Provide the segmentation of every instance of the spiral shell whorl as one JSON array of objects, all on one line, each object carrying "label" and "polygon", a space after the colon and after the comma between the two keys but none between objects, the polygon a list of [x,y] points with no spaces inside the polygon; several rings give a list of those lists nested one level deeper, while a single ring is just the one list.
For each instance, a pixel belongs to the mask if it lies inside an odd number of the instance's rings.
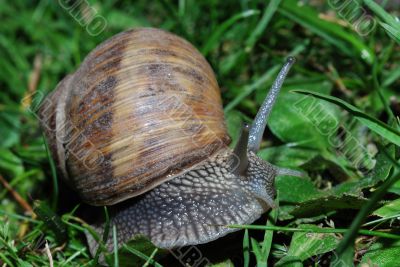
[{"label": "spiral shell whorl", "polygon": [[[57,104],[60,120],[55,120],[56,126],[45,132],[50,142],[57,142],[50,145],[53,155],[64,154],[65,166],[69,181],[78,192],[84,201],[93,205],[110,205],[143,193],[163,182],[171,179],[193,167],[230,142],[226,132],[219,89],[212,70],[200,53],[186,41],[172,34],[156,29],[142,28],[121,33],[106,41],[89,54],[76,72],[62,81],[49,99]],[[48,123],[50,115],[42,113],[42,122]],[[65,95],[65,104],[59,104],[57,98],[61,95]],[[61,139],[55,140],[54,135],[61,135]]]}]

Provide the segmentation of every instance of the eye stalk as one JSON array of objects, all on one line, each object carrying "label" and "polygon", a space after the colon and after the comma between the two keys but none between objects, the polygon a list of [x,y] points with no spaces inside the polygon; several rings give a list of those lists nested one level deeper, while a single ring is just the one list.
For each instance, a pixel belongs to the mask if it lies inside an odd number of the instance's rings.
[{"label": "eye stalk", "polygon": [[295,62],[295,57],[289,57],[284,64],[267,95],[254,120],[250,128],[249,124],[244,124],[237,144],[232,155],[231,167],[233,174],[245,176],[245,173],[248,166],[248,159],[247,152],[250,151],[256,153],[259,149],[264,131],[266,126],[269,115],[277,98],[283,83],[291,67]]},{"label": "eye stalk", "polygon": [[232,172],[237,175],[244,175],[248,166],[248,162],[247,151],[249,135],[250,126],[246,123],[245,123],[242,128],[240,136],[238,141],[234,150],[231,168],[232,168]]},{"label": "eye stalk", "polygon": [[259,149],[264,131],[267,124],[267,121],[274,104],[275,103],[283,83],[291,67],[295,62],[295,57],[289,57],[286,61],[275,80],[270,89],[267,96],[264,101],[257,114],[251,126],[250,131],[248,143],[248,150],[256,153]]}]

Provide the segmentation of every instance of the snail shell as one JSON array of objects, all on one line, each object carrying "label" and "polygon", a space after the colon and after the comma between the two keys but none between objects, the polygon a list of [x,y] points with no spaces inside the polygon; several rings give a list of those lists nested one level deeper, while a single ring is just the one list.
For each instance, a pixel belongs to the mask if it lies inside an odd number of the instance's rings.
[{"label": "snail shell", "polygon": [[141,28],[120,33],[100,45],[89,54],[75,73],[62,80],[41,110],[40,115],[50,146],[51,151],[64,177],[79,194],[83,201],[93,205],[111,205],[143,193],[191,168],[228,144],[230,140],[225,127],[219,88],[213,72],[206,60],[191,44],[181,38],[162,30],[146,28]]}]

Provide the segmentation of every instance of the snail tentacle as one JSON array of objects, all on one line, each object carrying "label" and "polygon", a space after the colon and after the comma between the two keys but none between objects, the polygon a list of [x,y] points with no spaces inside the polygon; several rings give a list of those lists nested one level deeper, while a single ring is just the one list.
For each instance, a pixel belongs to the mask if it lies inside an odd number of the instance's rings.
[{"label": "snail tentacle", "polygon": [[232,165],[231,169],[234,174],[239,175],[244,175],[248,166],[248,158],[247,151],[249,132],[250,127],[248,124],[244,124],[242,128],[240,136],[238,141],[235,147],[234,152],[232,155]]},{"label": "snail tentacle", "polygon": [[277,175],[285,175],[299,177],[304,177],[304,173],[300,171],[284,168],[280,167],[276,167],[277,169]]},{"label": "snail tentacle", "polygon": [[267,95],[254,120],[251,126],[248,145],[248,149],[253,152],[257,152],[259,149],[264,131],[267,124],[267,120],[273,107],[274,103],[275,103],[283,83],[291,67],[295,62],[295,57],[289,57],[286,61],[279,73]]}]

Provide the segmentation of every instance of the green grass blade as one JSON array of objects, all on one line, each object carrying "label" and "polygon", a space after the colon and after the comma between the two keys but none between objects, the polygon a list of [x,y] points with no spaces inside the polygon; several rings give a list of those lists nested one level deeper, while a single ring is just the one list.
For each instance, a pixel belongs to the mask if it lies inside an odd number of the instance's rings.
[{"label": "green grass blade", "polygon": [[266,33],[266,29],[273,16],[276,12],[281,0],[271,0],[265,8],[262,16],[260,20],[245,42],[245,48],[232,55],[232,57],[228,64],[224,64],[221,70],[221,74],[225,74],[229,73],[231,69],[235,67],[239,64],[246,64],[249,54],[252,52],[253,48],[259,39]]},{"label": "green grass blade", "polygon": [[262,17],[258,24],[254,30],[246,41],[245,50],[246,53],[250,52],[255,44],[259,39],[265,31],[271,19],[277,10],[279,5],[280,4],[282,0],[271,0],[268,5],[265,9]]},{"label": "green grass blade", "polygon": [[387,31],[388,35],[392,37],[396,42],[400,44],[400,29],[391,26],[391,25],[384,23],[380,22],[379,24]]},{"label": "green grass blade", "polygon": [[56,168],[54,161],[50,154],[49,148],[45,138],[43,134],[43,142],[45,146],[47,157],[50,164],[51,171],[52,175],[53,188],[52,207],[53,210],[56,210],[58,203],[59,189],[58,184],[58,180]]},{"label": "green grass blade", "polygon": [[395,219],[400,217],[400,213],[396,214],[391,216],[385,217],[378,219],[367,222],[369,223],[365,223],[361,226],[367,226],[371,225],[376,224],[390,220]]},{"label": "green grass blade", "polygon": [[1,258],[4,263],[5,264],[12,267],[16,265],[14,265],[12,264],[10,260],[11,259],[8,259],[4,253],[0,253],[0,260]]},{"label": "green grass blade", "polygon": [[[354,33],[350,33],[346,31],[340,25],[319,18],[318,14],[315,9],[312,8],[307,5],[300,6],[296,0],[287,0],[282,2],[278,10],[284,15],[323,38],[337,47],[345,54],[350,55],[356,54],[356,56],[361,58],[370,64],[374,61],[374,54],[370,48]],[[349,50],[349,46],[353,48]]]},{"label": "green grass blade", "polygon": [[23,221],[27,221],[34,224],[40,224],[40,221],[36,220],[37,219],[33,219],[30,217],[26,217],[28,216],[21,215],[14,213],[9,212],[2,209],[0,209],[0,215],[5,215],[12,218]]},{"label": "green grass blade", "polygon": [[400,28],[400,24],[393,16],[388,13],[379,5],[372,0],[364,0],[364,2],[368,7],[370,9],[381,19],[385,22],[396,28]]},{"label": "green grass blade", "polygon": [[159,3],[164,7],[167,12],[171,17],[176,24],[176,25],[182,33],[183,34],[185,35],[186,39],[190,40],[193,38],[192,37],[187,30],[187,29],[179,15],[179,13],[176,9],[174,5],[171,1],[163,0],[158,0]]},{"label": "green grass blade", "polygon": [[256,10],[247,10],[245,11],[237,14],[228,19],[215,29],[204,45],[201,51],[204,56],[207,56],[208,53],[219,44],[220,44],[220,39],[224,32],[234,25],[238,20],[250,17],[256,15],[260,14],[260,11]]},{"label": "green grass blade", "polygon": [[374,89],[377,93],[387,114],[389,117],[387,121],[388,121],[388,124],[393,125],[393,124],[395,121],[395,117],[390,107],[383,94],[379,81],[378,77],[379,73],[378,72],[379,66],[378,62],[374,62],[373,67],[372,73],[373,79]]},{"label": "green grass blade", "polygon": [[247,228],[244,233],[243,244],[243,254],[244,262],[243,266],[246,267],[248,267],[250,262],[250,251],[249,236]]},{"label": "green grass blade", "polygon": [[396,81],[400,79],[400,68],[396,68],[391,71],[383,82],[382,85],[383,87],[387,87],[391,85],[396,82]]},{"label": "green grass blade", "polygon": [[158,248],[155,248],[150,256],[143,266],[144,267],[145,267],[149,266],[151,262],[152,262],[154,257],[158,251]]},{"label": "green grass blade", "polygon": [[102,239],[104,243],[107,241],[109,234],[110,222],[109,215],[107,207],[108,206],[104,206],[105,221],[104,232],[102,238]]},{"label": "green grass blade", "polygon": [[34,211],[36,215],[37,213],[38,218],[42,220],[45,223],[46,227],[54,233],[58,242],[61,243],[65,242],[68,238],[67,229],[61,218],[48,206],[46,202],[37,200],[34,203]]},{"label": "green grass blade", "polygon": [[83,248],[73,254],[60,265],[63,266],[71,266],[67,264],[73,261],[73,260],[83,253],[86,249],[87,248]]},{"label": "green grass blade", "polygon": [[116,225],[113,225],[113,238],[114,254],[114,265],[115,267],[119,267],[119,263],[118,250],[117,233]]},{"label": "green grass blade", "polygon": [[[274,232],[272,231],[265,231],[264,235],[264,239],[261,246],[261,252],[263,257],[263,261],[266,262],[268,261],[268,258],[271,250],[273,237]],[[268,218],[267,222],[267,226],[274,226],[278,216],[278,209],[273,209],[275,210],[272,210],[269,217]],[[279,199],[279,196],[277,196],[277,199]]]},{"label": "green grass blade", "polygon": [[[109,215],[108,211],[107,206],[104,206],[104,211],[105,219],[104,230],[102,238],[103,245],[104,244],[106,243],[109,236],[110,224]],[[99,245],[96,252],[94,259],[94,265],[96,265],[98,261],[102,248],[102,247],[103,246]]]},{"label": "green grass blade", "polygon": [[244,87],[241,93],[236,96],[224,109],[224,112],[227,112],[231,110],[235,107],[244,99],[254,91],[259,88],[264,87],[265,87],[265,83],[269,80],[273,81],[272,80],[273,78],[279,70],[280,69],[280,65],[275,65],[275,66],[268,70],[251,84],[247,86]]},{"label": "green grass blade", "polygon": [[252,251],[256,258],[257,264],[256,266],[259,267],[266,267],[266,262],[263,262],[263,257],[259,244],[256,239],[252,238],[251,239],[250,238],[251,242]]},{"label": "green grass blade", "polygon": [[388,13],[379,5],[372,0],[364,0],[364,2],[368,7],[371,10],[385,23],[380,22],[379,24],[383,27],[392,38],[399,43],[400,43],[400,22],[396,20],[393,16]]},{"label": "green grass blade", "polygon": [[129,245],[124,244],[123,247],[124,249],[140,258],[146,261],[148,261],[153,265],[156,267],[162,267],[162,265],[152,259],[151,259],[146,255],[139,251],[133,248],[128,246]]},{"label": "green grass blade", "polygon": [[[278,231],[289,232],[299,232],[322,233],[345,233],[350,229],[344,228],[322,228],[318,229],[310,228],[300,228],[286,227],[276,226],[254,225],[240,225],[232,224],[225,227],[232,228],[244,229],[261,230]],[[362,235],[374,236],[398,240],[396,239],[400,239],[400,235],[394,234],[389,233],[381,231],[376,231],[361,229],[357,232]]]},{"label": "green grass blade", "polygon": [[354,106],[338,98],[331,96],[313,92],[304,90],[293,90],[293,92],[302,93],[300,94],[310,95],[317,98],[324,100],[339,106],[343,108],[355,117],[359,121],[376,133],[391,142],[399,146],[400,146],[400,134],[397,130],[386,124],[378,120],[377,119],[366,114]]}]

